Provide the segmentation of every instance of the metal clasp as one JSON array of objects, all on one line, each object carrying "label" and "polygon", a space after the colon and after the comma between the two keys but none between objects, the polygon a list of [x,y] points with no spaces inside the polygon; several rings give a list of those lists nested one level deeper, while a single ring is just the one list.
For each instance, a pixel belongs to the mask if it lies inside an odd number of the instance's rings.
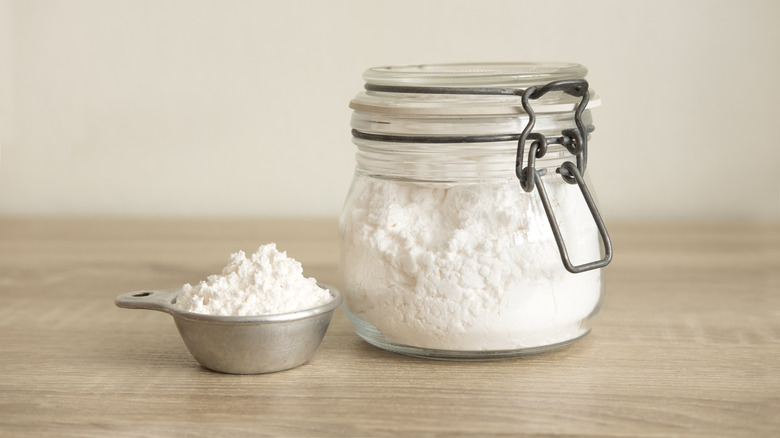
[{"label": "metal clasp", "polygon": [[[530,87],[524,90],[518,90],[517,94],[521,96],[523,107],[529,119],[518,141],[515,172],[524,190],[529,193],[536,187],[538,191],[549,223],[558,247],[564,267],[571,273],[579,273],[603,267],[612,261],[612,244],[601,216],[583,178],[587,164],[587,140],[588,132],[581,117],[589,101],[588,82],[583,80],[564,80],[551,82],[541,87]],[[599,260],[579,265],[572,265],[564,241],[541,177],[546,174],[546,169],[536,170],[535,165],[536,159],[541,158],[546,154],[549,144],[562,144],[576,159],[576,164],[568,160],[555,170],[568,184],[577,184],[596,225],[604,248],[604,256]],[[561,137],[550,139],[541,134],[532,132],[537,118],[528,100],[538,99],[552,91],[560,91],[582,99],[575,108],[575,121],[576,129],[568,129],[561,132]],[[526,141],[532,141],[528,154],[527,166],[523,166]]]}]

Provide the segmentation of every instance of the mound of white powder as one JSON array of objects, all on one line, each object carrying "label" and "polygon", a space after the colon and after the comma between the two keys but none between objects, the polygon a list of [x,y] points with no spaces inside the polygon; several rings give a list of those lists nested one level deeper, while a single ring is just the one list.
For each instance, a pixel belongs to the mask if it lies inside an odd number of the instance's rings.
[{"label": "mound of white powder", "polygon": [[[576,338],[588,330],[580,325],[599,305],[601,286],[599,270],[571,275],[562,265],[558,249],[536,192],[526,194],[516,181],[501,183],[465,184],[452,186],[399,182],[362,177],[356,181],[341,220],[343,239],[342,257],[346,305],[350,313],[380,330],[389,342],[423,348],[466,351],[519,349],[550,345]],[[581,206],[581,196],[576,186],[566,184],[560,178],[547,186],[574,264],[600,259],[598,235],[587,210]]]},{"label": "mound of white powder", "polygon": [[316,307],[331,301],[332,297],[328,291],[317,286],[315,278],[304,278],[301,263],[287,256],[286,252],[279,252],[273,242],[262,246],[253,254],[248,257],[242,250],[230,255],[230,263],[223,268],[221,275],[212,275],[195,286],[185,283],[177,298],[177,305],[184,310],[197,313],[230,316],[254,316],[287,313]]}]

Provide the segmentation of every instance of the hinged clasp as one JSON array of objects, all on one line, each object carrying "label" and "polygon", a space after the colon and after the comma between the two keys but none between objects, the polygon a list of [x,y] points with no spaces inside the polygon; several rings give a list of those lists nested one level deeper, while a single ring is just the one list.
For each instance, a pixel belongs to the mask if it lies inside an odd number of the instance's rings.
[{"label": "hinged clasp", "polygon": [[[538,191],[549,223],[558,247],[564,267],[570,272],[579,273],[603,267],[612,261],[612,248],[611,241],[601,216],[583,178],[587,164],[587,140],[588,132],[582,120],[582,115],[589,101],[588,83],[583,79],[579,80],[564,80],[551,82],[541,87],[530,87],[517,93],[521,96],[523,107],[528,116],[528,122],[522,133],[518,142],[515,172],[525,192],[532,192],[535,186]],[[550,143],[562,144],[576,159],[576,164],[569,161],[564,162],[556,171],[568,184],[577,184],[596,225],[604,248],[604,256],[599,260],[579,265],[572,265],[559,227],[541,177],[546,174],[546,169],[537,170],[535,166],[536,159],[544,157]],[[582,97],[575,108],[575,121],[576,129],[568,129],[561,132],[562,136],[552,141],[540,133],[533,133],[536,117],[528,100],[537,99],[552,91],[560,91],[576,97]],[[523,166],[526,141],[532,141],[528,154],[527,166]]]}]

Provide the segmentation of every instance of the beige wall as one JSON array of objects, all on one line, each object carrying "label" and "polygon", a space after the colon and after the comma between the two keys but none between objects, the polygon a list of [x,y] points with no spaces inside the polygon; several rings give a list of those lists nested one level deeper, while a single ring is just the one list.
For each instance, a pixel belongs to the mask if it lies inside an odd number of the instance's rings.
[{"label": "beige wall", "polygon": [[592,140],[590,172],[607,218],[733,218],[780,219],[780,136],[778,130],[780,87],[780,1],[421,1],[417,0],[385,1],[75,1],[0,0],[0,215],[265,216],[337,216],[351,179],[354,149],[349,136],[349,100],[362,86],[361,71],[373,65],[469,61],[559,60],[583,62],[590,70],[589,80],[605,103],[595,114],[597,129]]}]

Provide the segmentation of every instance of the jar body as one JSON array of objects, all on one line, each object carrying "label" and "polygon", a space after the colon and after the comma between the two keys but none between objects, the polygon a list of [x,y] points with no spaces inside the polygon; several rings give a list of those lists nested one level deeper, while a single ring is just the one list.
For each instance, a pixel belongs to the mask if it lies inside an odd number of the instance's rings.
[{"label": "jar body", "polygon": [[[537,194],[524,192],[516,179],[446,183],[389,179],[357,172],[340,219],[342,266],[346,309],[358,335],[376,346],[406,354],[447,358],[470,358],[511,356],[548,350],[564,345],[586,334],[600,306],[602,289],[600,269],[574,275],[564,269],[554,238]],[[543,178],[552,203],[557,206],[561,232],[569,239],[573,261],[600,258],[600,244],[597,231],[578,190],[553,174]]]},{"label": "jar body", "polygon": [[[353,141],[358,149],[355,175],[340,218],[342,285],[345,309],[358,335],[373,345],[395,352],[432,358],[455,359],[484,359],[516,356],[559,348],[587,334],[600,307],[603,289],[600,268],[575,274],[567,270],[537,189],[526,193],[514,172],[519,144],[513,136],[532,124],[514,95],[455,96],[447,88],[465,85],[482,87],[527,86],[552,79],[584,77],[584,67],[573,65],[519,65],[454,66],[370,69],[364,77],[375,84],[353,100]],[[534,161],[571,260],[575,265],[601,259],[602,240],[579,186],[566,181],[557,171],[565,161],[576,161],[562,144],[550,144]],[[563,93],[542,103],[533,131],[550,138],[592,123],[588,108],[573,117],[577,98]],[[421,87],[442,86],[420,92]]]}]

